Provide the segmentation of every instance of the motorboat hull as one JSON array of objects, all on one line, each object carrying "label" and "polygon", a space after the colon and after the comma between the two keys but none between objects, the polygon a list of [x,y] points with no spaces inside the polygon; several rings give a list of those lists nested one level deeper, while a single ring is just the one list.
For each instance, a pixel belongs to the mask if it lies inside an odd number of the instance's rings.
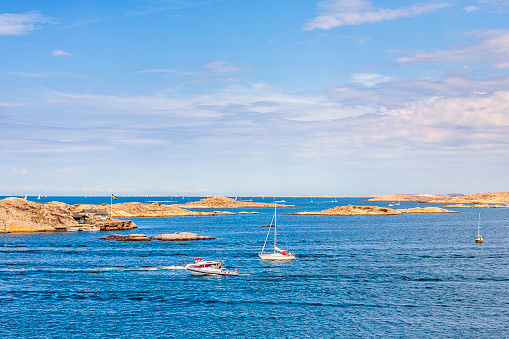
[{"label": "motorboat hull", "polygon": [[185,268],[189,271],[194,275],[215,275],[219,276],[222,275],[237,276],[240,274],[236,271],[225,270],[213,268],[201,268],[189,267],[189,265],[188,264]]},{"label": "motorboat hull", "polygon": [[186,267],[187,270],[191,272],[192,275],[212,275],[221,276],[225,275],[232,276],[238,276],[239,274],[238,272],[234,271],[225,270],[217,269],[196,268],[188,268]]}]

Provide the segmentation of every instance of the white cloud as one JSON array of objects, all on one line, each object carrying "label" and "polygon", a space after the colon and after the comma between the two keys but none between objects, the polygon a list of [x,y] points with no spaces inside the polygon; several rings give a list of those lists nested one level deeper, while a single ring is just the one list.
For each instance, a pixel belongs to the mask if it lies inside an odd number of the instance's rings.
[{"label": "white cloud", "polygon": [[9,107],[22,106],[25,104],[21,103],[5,102],[0,102],[0,107]]},{"label": "white cloud", "polygon": [[392,9],[380,8],[373,5],[369,1],[363,0],[335,0],[333,1],[323,1],[319,3],[322,14],[305,24],[303,30],[308,30],[321,29],[328,30],[335,27],[353,25],[358,25],[368,23],[374,23],[382,21],[394,20],[405,17],[412,17],[431,12],[451,6],[445,3],[438,4],[420,5],[399,9]]},{"label": "white cloud", "polygon": [[476,6],[468,6],[463,9],[468,12],[470,12],[468,13],[474,12],[480,9],[480,7]]},{"label": "white cloud", "polygon": [[213,61],[204,66],[207,69],[212,73],[221,74],[233,72],[246,71],[247,69],[248,68],[243,68],[226,61]]},{"label": "white cloud", "polygon": [[460,62],[481,61],[491,64],[493,68],[500,69],[506,68],[509,55],[509,31],[476,31],[468,34],[477,37],[462,47],[445,50],[419,51],[413,54],[403,57],[397,59],[397,62],[405,64],[443,62]]},{"label": "white cloud", "polygon": [[38,24],[47,22],[50,20],[34,10],[33,12],[22,14],[18,14],[8,13],[0,14],[0,35],[22,35],[27,34],[34,30]]},{"label": "white cloud", "polygon": [[367,87],[372,87],[382,82],[392,81],[394,79],[391,77],[385,76],[377,74],[354,74],[353,76],[352,74],[353,81],[361,84]]},{"label": "white cloud", "polygon": [[16,175],[26,175],[28,172],[28,170],[23,168],[24,169],[11,168],[10,173]]},{"label": "white cloud", "polygon": [[57,49],[58,50],[54,50],[52,53],[53,56],[74,56],[74,54],[72,53]]}]

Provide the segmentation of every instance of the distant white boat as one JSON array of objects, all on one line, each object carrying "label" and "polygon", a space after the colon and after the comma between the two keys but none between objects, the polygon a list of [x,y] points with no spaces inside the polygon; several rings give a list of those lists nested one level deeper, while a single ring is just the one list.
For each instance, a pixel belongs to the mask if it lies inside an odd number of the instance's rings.
[{"label": "distant white boat", "polygon": [[67,231],[70,232],[93,232],[102,230],[96,225],[91,225],[89,226],[74,226],[66,228]]},{"label": "distant white boat", "polygon": [[[277,247],[277,235],[278,237],[277,231],[276,214],[276,210],[277,206],[275,204],[275,210],[273,218],[273,224],[270,225],[261,253],[259,253],[259,257],[263,260],[276,261],[281,261],[296,260],[295,253],[291,253],[285,250],[283,250]],[[272,227],[274,228],[274,238],[273,253],[263,253]]]},{"label": "distant white boat", "polygon": [[25,194],[24,199],[27,200],[27,195],[26,196]]},{"label": "distant white boat", "polygon": [[37,198],[39,201],[41,198],[40,194]]}]

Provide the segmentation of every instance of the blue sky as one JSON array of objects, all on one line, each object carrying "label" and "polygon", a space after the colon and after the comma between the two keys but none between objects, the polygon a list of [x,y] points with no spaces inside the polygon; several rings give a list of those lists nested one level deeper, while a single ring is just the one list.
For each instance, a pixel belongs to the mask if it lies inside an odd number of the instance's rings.
[{"label": "blue sky", "polygon": [[468,193],[509,190],[509,1],[491,0],[455,1],[376,1],[356,0],[302,1],[174,0],[57,2],[37,0],[19,2],[0,0],[0,195],[97,195],[106,194],[229,195],[366,195],[396,193]]}]

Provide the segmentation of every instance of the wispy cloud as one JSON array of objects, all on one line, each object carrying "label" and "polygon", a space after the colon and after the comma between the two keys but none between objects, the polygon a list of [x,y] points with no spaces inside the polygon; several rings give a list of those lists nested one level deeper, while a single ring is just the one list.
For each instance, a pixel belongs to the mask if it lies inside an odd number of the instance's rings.
[{"label": "wispy cloud", "polygon": [[75,54],[58,49],[52,52],[52,56],[74,56]]},{"label": "wispy cloud", "polygon": [[10,173],[10,174],[17,175],[26,175],[28,172],[28,170],[23,168],[24,169],[11,168]]},{"label": "wispy cloud", "polygon": [[51,21],[50,19],[39,13],[35,11],[22,14],[5,13],[0,14],[0,35],[22,35],[27,34],[34,30],[41,24],[46,23]]},{"label": "wispy cloud", "polygon": [[25,72],[7,71],[3,71],[3,73],[17,76],[28,77],[36,78],[53,77],[71,77],[82,78],[86,78],[86,76],[78,74],[62,72],[51,72],[35,73]]},{"label": "wispy cloud", "polygon": [[22,106],[25,104],[21,103],[7,102],[0,102],[0,107],[9,107]]},{"label": "wispy cloud", "polygon": [[391,77],[385,76],[378,74],[354,74],[352,77],[353,81],[354,81],[363,85],[367,87],[372,87],[380,83],[390,81],[394,79]]},{"label": "wispy cloud", "polygon": [[404,57],[398,58],[397,62],[405,64],[419,63],[448,62],[459,62],[480,61],[491,64],[492,68],[499,69],[509,68],[509,64],[507,61],[509,58],[509,31],[477,31],[468,33],[476,38],[461,47],[444,50],[419,51]]},{"label": "wispy cloud", "polygon": [[449,4],[445,3],[412,6],[407,8],[395,9],[380,8],[375,6],[370,2],[365,0],[330,0],[320,2],[319,5],[321,14],[319,16],[305,24],[303,30],[308,30],[321,29],[328,30],[335,27],[353,25],[358,25],[362,24],[393,20],[406,17],[412,17],[432,12],[450,6]]},{"label": "wispy cloud", "polygon": [[159,69],[147,69],[139,71],[134,72],[140,74],[147,73],[151,74],[149,73],[163,74],[167,76],[194,76],[198,73],[189,72],[186,72],[178,70],[166,68],[163,68]]}]

